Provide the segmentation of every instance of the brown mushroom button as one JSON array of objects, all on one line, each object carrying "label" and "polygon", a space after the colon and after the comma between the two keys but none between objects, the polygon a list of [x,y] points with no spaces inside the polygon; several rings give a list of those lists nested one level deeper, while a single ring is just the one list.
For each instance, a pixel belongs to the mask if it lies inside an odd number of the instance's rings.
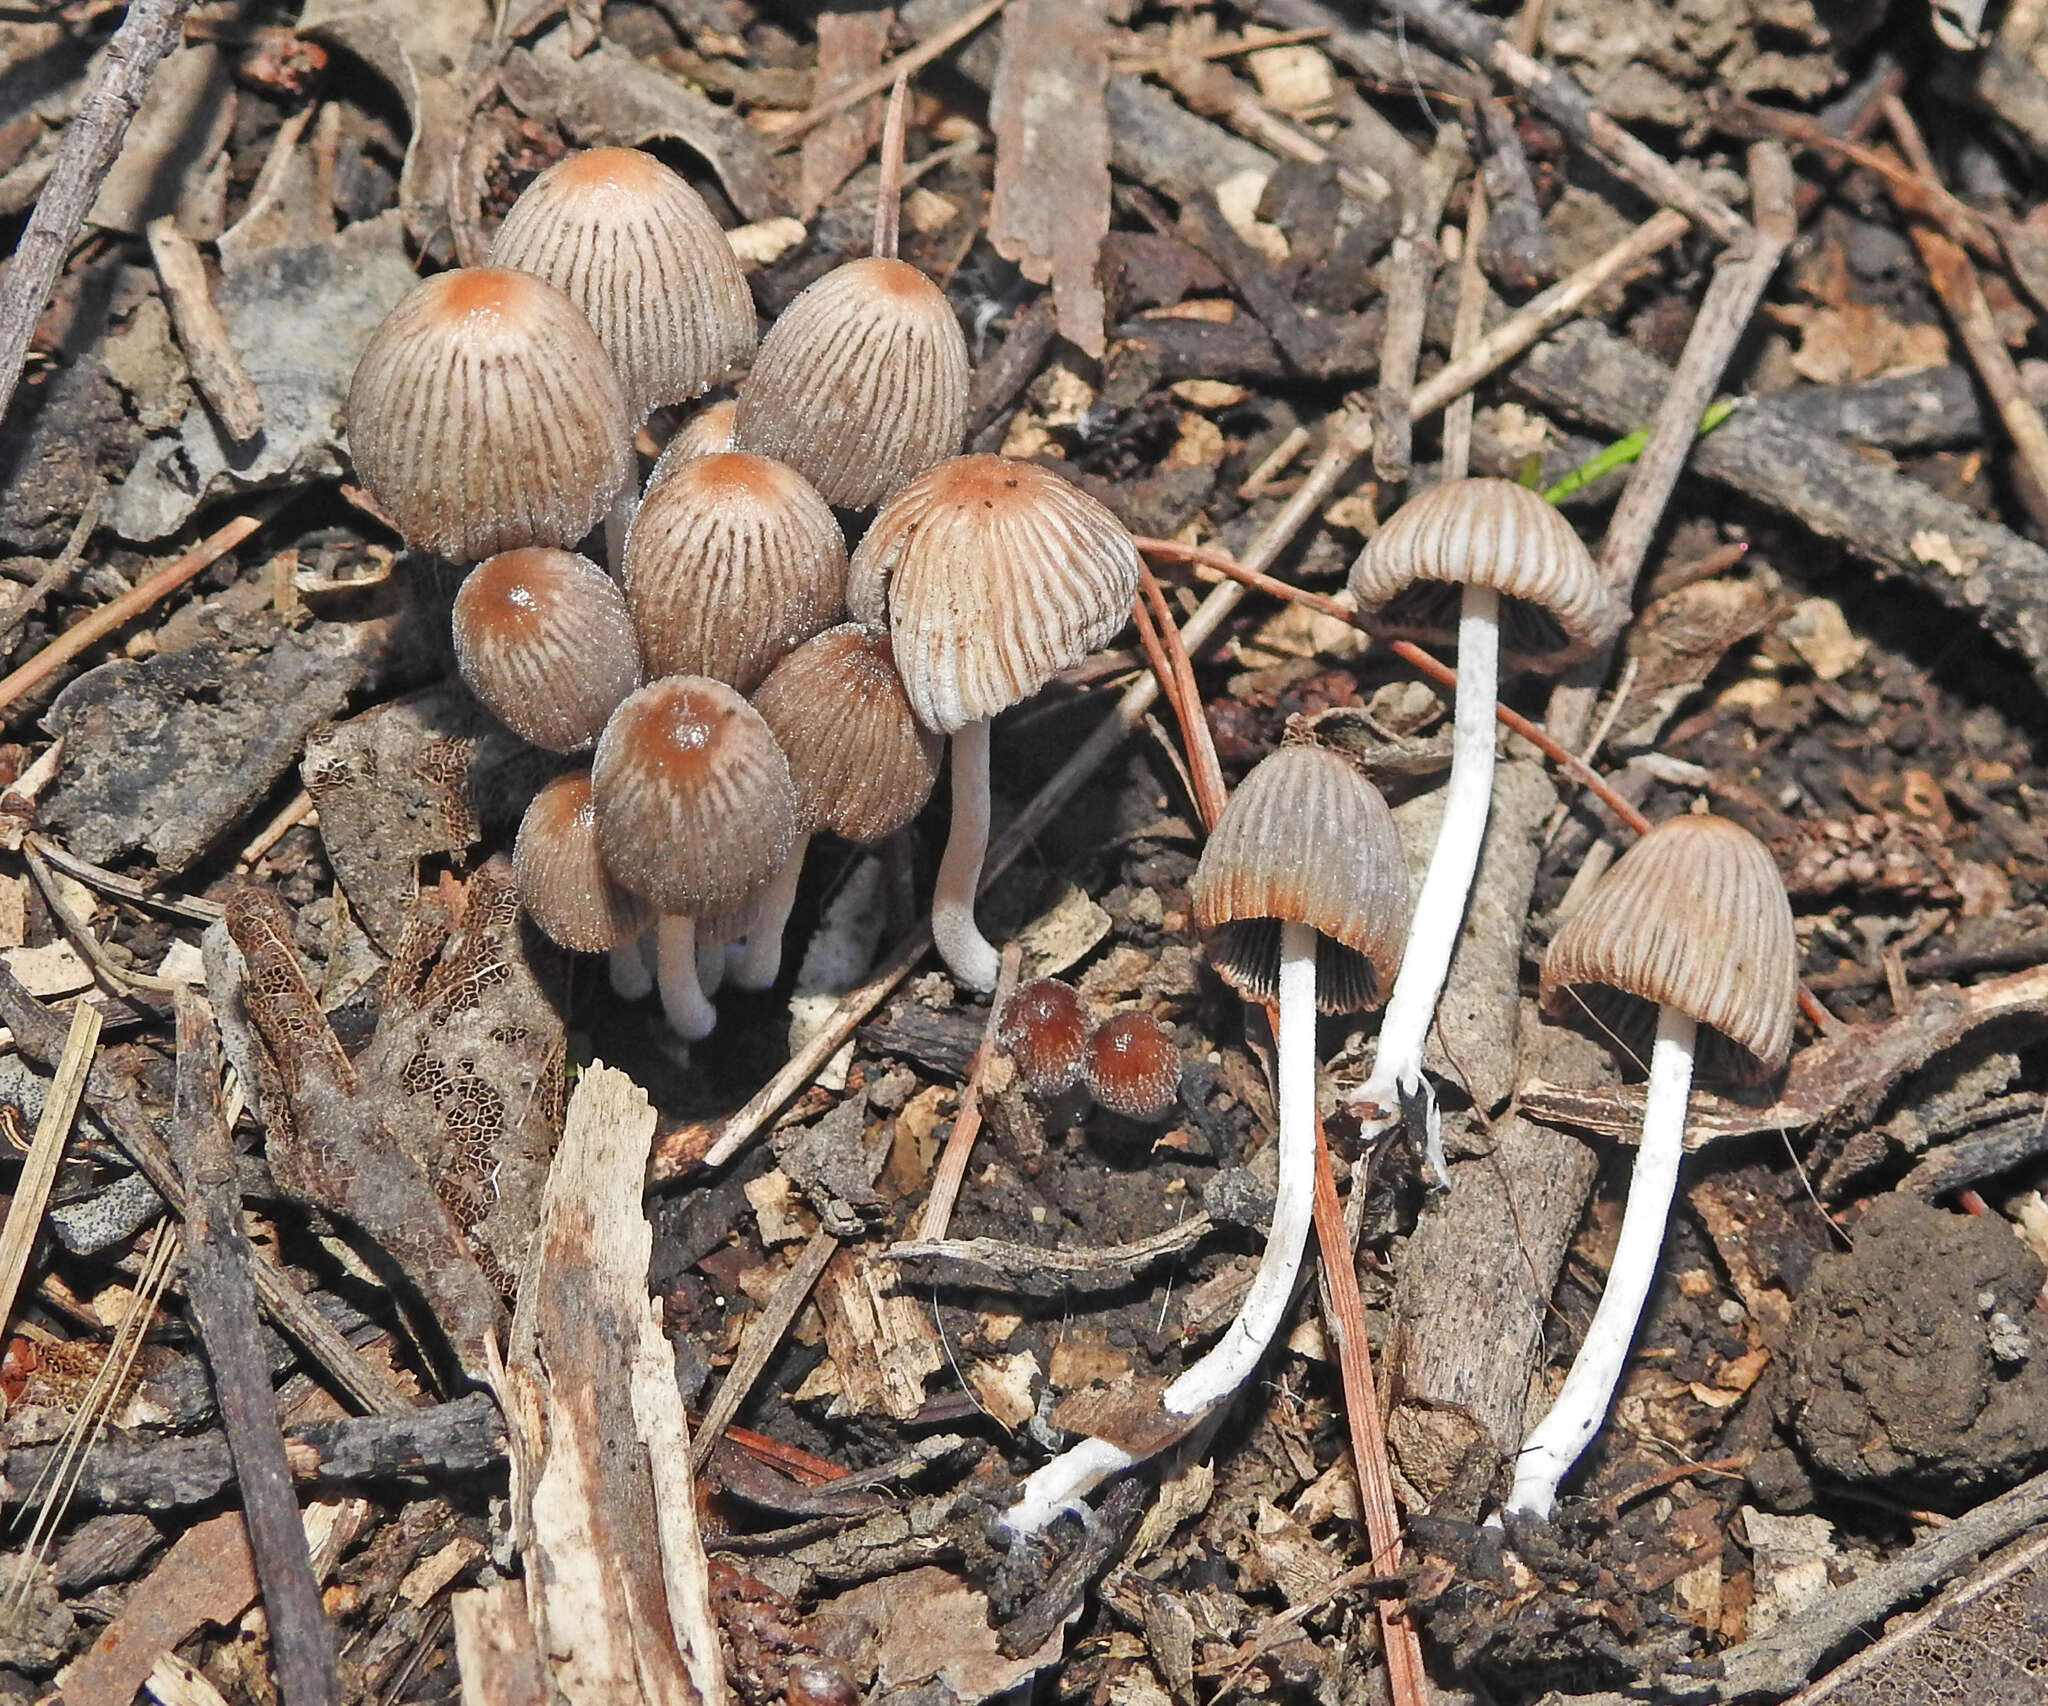
[{"label": "brown mushroom button", "polygon": [[656,921],[652,907],[614,881],[603,864],[597,841],[589,772],[577,771],[555,778],[534,797],[521,821],[514,848],[513,872],[522,902],[540,929],[560,946],[581,952],[602,953],[638,936]]},{"label": "brown mushroom button", "polygon": [[522,739],[554,752],[574,752],[593,746],[613,710],[640,682],[638,651],[624,597],[610,577],[588,559],[566,550],[535,547],[501,553],[470,571],[458,591],[451,616],[458,670],[481,702]]}]

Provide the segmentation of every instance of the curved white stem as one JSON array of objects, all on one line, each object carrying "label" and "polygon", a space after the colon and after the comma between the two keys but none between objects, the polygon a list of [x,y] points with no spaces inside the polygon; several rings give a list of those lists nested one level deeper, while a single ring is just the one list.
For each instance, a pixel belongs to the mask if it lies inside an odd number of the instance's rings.
[{"label": "curved white stem", "polygon": [[1277,1110],[1277,1191],[1268,1240],[1257,1271],[1236,1316],[1214,1347],[1166,1388],[1162,1401],[1170,1413],[1194,1417],[1226,1398],[1248,1379],[1278,1330],[1292,1296],[1312,1217],[1315,1140],[1316,932],[1306,924],[1282,923],[1275,1069]]},{"label": "curved white stem", "polygon": [[772,988],[780,973],[784,933],[796,899],[804,858],[811,838],[800,836],[785,866],[773,880],[761,901],[758,922],[747,937],[742,951],[732,966],[730,976],[735,987],[757,992]]},{"label": "curved white stem", "polygon": [[956,979],[970,989],[985,992],[994,989],[1000,970],[1000,952],[982,935],[974,919],[974,905],[989,840],[989,724],[984,720],[965,725],[953,734],[951,742],[952,821],[932,899],[931,926],[935,948]]},{"label": "curved white stem", "polygon": [[1551,1408],[1529,1436],[1518,1457],[1507,1511],[1549,1517],[1562,1479],[1600,1429],[1656,1276],[1682,1157],[1696,1025],[1692,1019],[1669,1006],[1661,1006],[1652,1056],[1643,1126],[1613,1264],[1583,1343]]},{"label": "curved white stem", "polygon": [[608,959],[610,983],[616,995],[623,1000],[636,1001],[644,998],[653,991],[655,979],[645,951],[649,931],[616,944],[609,952]]},{"label": "curved white stem", "polygon": [[[1467,587],[1463,590],[1459,628],[1452,767],[1446,787],[1442,826],[1417,900],[1410,935],[1381,1027],[1374,1070],[1369,1081],[1351,1094],[1352,1102],[1377,1104],[1385,1124],[1391,1124],[1404,1094],[1412,1098],[1422,1091],[1422,1055],[1461,929],[1490,811],[1496,744],[1495,714],[1498,679],[1498,595],[1491,588]],[[1450,1183],[1432,1114],[1428,1161],[1442,1184]]]},{"label": "curved white stem", "polygon": [[[1276,1200],[1268,1238],[1258,1269],[1237,1314],[1215,1346],[1165,1389],[1161,1401],[1166,1413],[1194,1421],[1238,1390],[1248,1379],[1279,1329],[1295,1287],[1312,1218],[1315,1138],[1315,996],[1316,932],[1306,924],[1282,923],[1275,1069],[1278,1110]],[[1028,1477],[1015,1504],[1004,1513],[999,1526],[1016,1538],[1038,1533],[1065,1511],[1086,1515],[1083,1497],[1110,1475],[1133,1465],[1139,1458],[1104,1438],[1092,1437],[1079,1441]]]},{"label": "curved white stem", "polygon": [[695,952],[698,987],[707,1000],[716,994],[725,981],[728,967],[727,943],[698,928],[695,934]]},{"label": "curved white stem", "polygon": [[695,920],[686,916],[664,915],[656,925],[658,953],[657,982],[665,1015],[673,1032],[687,1040],[703,1040],[716,1028],[717,1012],[699,982]]}]

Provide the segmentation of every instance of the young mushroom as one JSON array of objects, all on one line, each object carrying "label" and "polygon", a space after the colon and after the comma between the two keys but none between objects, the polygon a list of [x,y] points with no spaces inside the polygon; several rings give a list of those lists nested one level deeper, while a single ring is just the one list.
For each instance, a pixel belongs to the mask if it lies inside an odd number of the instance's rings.
[{"label": "young mushroom", "polygon": [[671,1027],[687,1039],[702,1039],[714,1029],[717,1015],[698,982],[695,919],[734,911],[759,893],[786,862],[796,837],[796,802],[787,762],[759,713],[728,685],[700,677],[670,677],[644,686],[619,705],[598,743],[591,773],[597,835],[605,865],[624,887],[644,898],[662,915],[657,928],[657,982]]},{"label": "young mushroom", "polygon": [[1155,1121],[1167,1113],[1178,1100],[1183,1064],[1182,1051],[1169,1033],[1152,1015],[1136,1010],[1117,1013],[1097,1028],[1088,1045],[1083,1078],[1094,1101],[1112,1112],[1137,1121]]},{"label": "young mushroom", "polygon": [[1559,1394],[1518,1455],[1507,1511],[1548,1517],[1562,1479],[1600,1428],[1654,1280],[1682,1156],[1697,1033],[1704,1027],[1722,1046],[1707,1057],[1747,1082],[1768,1078],[1782,1068],[1790,1052],[1798,1001],[1797,953],[1792,914],[1780,874],[1766,848],[1744,829],[1718,816],[1694,814],[1666,820],[1628,849],[1554,937],[1540,976],[1542,1006],[1553,1015],[1589,1010],[1603,1033],[1635,1051],[1653,1026],[1643,1124],[1615,1256],[1591,1323]]},{"label": "young mushroom", "polygon": [[893,663],[887,635],[844,623],[812,637],[778,662],[752,701],[786,754],[796,792],[798,839],[789,860],[769,890],[747,935],[747,948],[732,976],[740,988],[763,989],[772,986],[779,972],[782,940],[810,837],[822,829],[861,845],[882,841],[913,819],[930,796],[937,774],[941,741],[914,719]]},{"label": "young mushroom", "polygon": [[585,557],[556,548],[530,547],[498,554],[470,571],[457,593],[451,613],[458,672],[484,706],[523,740],[554,752],[576,752],[594,745],[613,709],[640,684],[639,654],[625,599],[609,575]]},{"label": "young mushroom", "polygon": [[1036,465],[986,454],[948,459],[920,476],[885,504],[852,556],[846,600],[856,620],[888,630],[911,709],[926,727],[952,736],[953,819],[932,902],[932,936],[942,958],[959,982],[979,991],[995,987],[1000,957],[975,924],[973,911],[989,830],[989,719],[1038,692],[1050,678],[1108,641],[1125,622],[1138,585],[1139,561],[1129,533],[1104,506],[1057,475]]},{"label": "young mushroom", "polygon": [[1269,1234],[1257,1271],[1235,1317],[1216,1344],[1163,1390],[1156,1416],[1119,1434],[1086,1438],[1029,1476],[1002,1524],[1015,1536],[1036,1533],[1107,1477],[1170,1442],[1245,1383],[1277,1333],[1292,1297],[1312,1216],[1316,1119],[1316,1014],[1377,1006],[1396,970],[1407,916],[1406,868],[1391,814],[1377,790],[1349,762],[1328,748],[1286,745],[1256,765],[1231,797],[1205,847],[1189,891],[1217,973],[1249,1000],[1276,1003],[1277,1192]]},{"label": "young mushroom", "polygon": [[736,429],[739,447],[781,460],[801,471],[832,505],[854,508],[873,506],[895,487],[957,451],[965,434],[970,368],[966,342],[943,291],[915,267],[899,260],[875,257],[852,260],[827,273],[798,295],[774,322],[739,390]]},{"label": "young mushroom", "polygon": [[582,312],[554,286],[528,273],[489,267],[443,272],[420,283],[389,313],[370,338],[354,371],[348,399],[349,445],[358,472],[378,504],[414,548],[469,563],[521,546],[574,547],[606,513],[634,467],[628,404],[617,373]]},{"label": "young mushroom", "polygon": [[1458,939],[1490,809],[1496,742],[1495,711],[1499,666],[1555,671],[1588,655],[1617,628],[1624,613],[1607,592],[1589,552],[1567,521],[1536,493],[1508,479],[1472,478],[1445,481],[1406,502],[1370,539],[1350,570],[1349,590],[1376,632],[1392,637],[1438,640],[1456,634],[1457,660],[1452,769],[1445,789],[1443,821],[1416,904],[1414,928],[1384,1017],[1373,1074],[1350,1098],[1390,1122],[1402,1107],[1424,1098],[1428,1159],[1440,1181],[1448,1183],[1434,1106],[1422,1079],[1423,1050]]},{"label": "young mushroom", "polygon": [[650,484],[660,480],[669,466],[675,462],[694,457],[723,453],[736,449],[734,428],[737,406],[736,399],[726,398],[704,405],[691,413],[681,424],[665,446],[650,478]]},{"label": "young mushroom", "polygon": [[754,692],[780,658],[836,620],[843,612],[847,561],[843,537],[830,508],[801,476],[782,463],[751,454],[721,453],[667,461],[651,482],[626,540],[623,581],[649,677],[685,674],[723,680],[743,694]]},{"label": "young mushroom", "polygon": [[513,853],[513,875],[522,903],[541,931],[560,946],[579,952],[612,954],[614,987],[624,980],[623,995],[646,993],[638,940],[656,921],[651,906],[613,880],[603,862],[597,841],[589,771],[579,770],[557,777],[537,793],[521,820]]},{"label": "young mushroom", "polygon": [[1070,985],[1048,977],[1019,985],[1005,1007],[996,1038],[1016,1068],[1019,1083],[1027,1094],[1044,1102],[1064,1096],[1083,1080],[1094,1026],[1076,990]]}]

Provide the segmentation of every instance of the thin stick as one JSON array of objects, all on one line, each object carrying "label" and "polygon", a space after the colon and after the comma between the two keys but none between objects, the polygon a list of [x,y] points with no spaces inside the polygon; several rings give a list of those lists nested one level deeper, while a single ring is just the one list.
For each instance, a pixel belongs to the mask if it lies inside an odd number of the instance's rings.
[{"label": "thin stick", "polygon": [[[1328,1313],[1344,1388],[1346,1418],[1374,1574],[1390,1574],[1397,1568],[1402,1537],[1351,1244],[1335,1185],[1320,1117],[1316,1122],[1314,1219],[1330,1306]],[[1392,1697],[1397,1706],[1419,1706],[1428,1699],[1418,1635],[1399,1598],[1380,1597],[1376,1599]]]},{"label": "thin stick", "polygon": [[237,858],[238,865],[251,868],[267,855],[291,830],[306,822],[318,820],[310,794],[302,788],[243,848]]},{"label": "thin stick", "polygon": [[78,917],[59,891],[34,842],[24,840],[22,852],[30,873],[50,913],[73,945],[90,964],[97,976],[120,989],[158,995],[171,995],[187,986],[172,980],[138,972],[114,962],[92,932],[88,921]]},{"label": "thin stick", "polygon": [[81,858],[41,834],[31,834],[24,840],[49,866],[98,891],[135,904],[207,924],[222,917],[225,909],[217,902],[191,897],[156,893],[135,878],[108,871]]},{"label": "thin stick", "polygon": [[1009,0],[987,0],[898,57],[813,105],[805,114],[777,134],[768,149],[778,154],[796,145],[805,135],[833,117],[890,88],[901,78],[907,78],[974,33],[1001,11]]},{"label": "thin stick", "polygon": [[1003,948],[1001,966],[984,1032],[970,1067],[948,1141],[933,1172],[928,1195],[915,1237],[935,1241],[944,1239],[982,1121],[981,1102],[983,1079],[997,1052],[995,1037],[1003,1014],[1015,990],[1021,969],[1022,946],[1013,939]]},{"label": "thin stick", "polygon": [[1698,423],[1779,262],[1796,233],[1793,174],[1786,152],[1775,143],[1758,143],[1751,149],[1752,203],[1758,212],[1754,243],[1745,252],[1724,257],[1710,283],[1665,396],[1608,527],[1600,558],[1601,573],[1611,591],[1624,599],[1630,595],[1675,485],[1696,439]]},{"label": "thin stick", "polygon": [[783,1277],[763,1310],[747,1325],[733,1361],[692,1437],[692,1465],[700,1472],[754,1387],[833,1256],[840,1249],[840,1239],[822,1228],[814,1233],[795,1263]]},{"label": "thin stick", "polygon": [[1582,268],[1536,296],[1481,337],[1467,354],[1452,359],[1438,372],[1416,386],[1410,402],[1411,419],[1419,421],[1450,403],[1576,313],[1586,301],[1683,235],[1690,225],[1683,215],[1663,209]]},{"label": "thin stick", "polygon": [[[1457,304],[1452,343],[1453,357],[1469,352],[1482,333],[1489,288],[1479,260],[1488,225],[1488,207],[1482,174],[1474,177],[1469,194],[1468,216],[1460,260]],[[1442,430],[1442,466],[1445,479],[1462,479],[1468,472],[1476,400],[1469,391],[1448,406]]]},{"label": "thin stick", "polygon": [[1141,620],[1141,637],[1148,626],[1153,630],[1173,687],[1170,698],[1178,720],[1190,771],[1190,788],[1206,829],[1213,829],[1225,803],[1227,791],[1189,655],[1157,579],[1141,564],[1141,600],[1137,613]]},{"label": "thin stick", "polygon": [[169,305],[171,318],[193,382],[224,430],[238,443],[245,443],[263,428],[263,400],[245,369],[212,296],[203,260],[195,243],[178,228],[176,214],[167,214],[150,222],[146,229],[147,242]]},{"label": "thin stick", "polygon": [[[734,1114],[718,1124],[683,1126],[657,1140],[651,1174],[656,1181],[723,1164],[750,1142],[785,1103],[798,1094],[931,948],[929,919],[920,922],[865,982],[846,994],[810,1041]],[[1134,679],[1111,712],[991,846],[981,878],[984,890],[1013,863],[1141,722],[1159,694],[1159,683],[1149,672]],[[1274,561],[1311,517],[1318,513],[1369,442],[1370,427],[1362,409],[1351,409],[1332,428],[1330,442],[1308,475],[1245,552],[1247,562],[1260,569]],[[1182,629],[1182,641],[1191,654],[1205,645],[1240,604],[1245,588],[1233,582],[1214,588]]]},{"label": "thin stick", "polygon": [[0,712],[6,711],[55,672],[134,617],[177,590],[253,534],[261,524],[260,518],[244,515],[233,520],[117,598],[100,607],[52,641],[27,662],[0,681]]},{"label": "thin stick", "polygon": [[0,419],[4,417],[16,389],[36,325],[54,287],[66,255],[113,162],[159,62],[179,42],[181,19],[191,0],[135,0],[106,49],[64,135],[33,214],[16,245],[0,289]]},{"label": "thin stick", "polygon": [[97,494],[86,506],[61,552],[0,618],[0,644],[4,644],[40,605],[43,599],[69,578],[76,568],[100,517],[100,503]]},{"label": "thin stick", "polygon": [[893,82],[884,120],[880,148],[878,186],[874,217],[872,253],[875,257],[894,259],[898,256],[906,121],[908,71]]},{"label": "thin stick", "polygon": [[184,1289],[209,1366],[243,1504],[250,1546],[270,1628],[273,1665],[283,1706],[324,1706],[341,1698],[337,1664],[294,1488],[260,1329],[249,1242],[241,1221],[229,1127],[221,1105],[219,1065],[211,1011],[196,993],[182,990],[177,997],[177,1089],[169,1140],[187,1189]]},{"label": "thin stick", "polygon": [[103,1022],[99,1009],[83,1000],[74,1006],[70,1030],[0,1233],[0,1324],[10,1319],[84,1087]]},{"label": "thin stick", "polygon": [[[1995,321],[1975,266],[1958,243],[1919,220],[1909,220],[1909,232],[1930,280],[1996,408],[2025,475],[2014,484],[2036,527],[2048,528],[2048,425],[2022,385],[2017,368]],[[1927,147],[1903,102],[1894,94],[1881,103],[1885,118],[1924,186],[1938,184]],[[1911,211],[1904,197],[1898,198],[1903,210]]]}]

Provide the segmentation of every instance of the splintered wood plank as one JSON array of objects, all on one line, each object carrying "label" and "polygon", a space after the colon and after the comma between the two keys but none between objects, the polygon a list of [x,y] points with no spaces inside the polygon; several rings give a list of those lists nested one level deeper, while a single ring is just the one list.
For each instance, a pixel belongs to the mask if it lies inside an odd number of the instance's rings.
[{"label": "splintered wood plank", "polygon": [[852,1250],[841,1250],[827,1266],[815,1291],[839,1396],[835,1412],[862,1414],[886,1413],[902,1421],[916,1414],[925,1402],[925,1378],[945,1365],[945,1351],[925,1310],[916,1298],[895,1291],[897,1264]]},{"label": "splintered wood plank", "polygon": [[[797,214],[807,224],[843,181],[860,166],[881,135],[882,101],[874,96],[814,129],[803,138]],[[874,72],[882,63],[894,17],[893,8],[869,11],[821,12],[816,19],[818,65],[813,100],[822,100]]]},{"label": "splintered wood plank", "polygon": [[1004,16],[1001,54],[989,105],[997,152],[988,230],[993,246],[1035,282],[1051,282],[1060,334],[1091,355],[1100,357],[1105,350],[1104,305],[1096,268],[1110,217],[1110,131],[1105,102],[1108,74],[1106,0],[1014,0]]},{"label": "splintered wood plank", "polygon": [[640,1200],[656,1115],[645,1095],[626,1074],[599,1064],[580,1075],[546,1192],[534,1253],[522,1285],[505,1384],[522,1504],[516,1521],[527,1568],[533,1633],[557,1694],[572,1704],[699,1706],[726,1700],[718,1638],[711,1616],[707,1565],[697,1526],[687,1427],[670,1348],[646,1284],[653,1235]]}]

